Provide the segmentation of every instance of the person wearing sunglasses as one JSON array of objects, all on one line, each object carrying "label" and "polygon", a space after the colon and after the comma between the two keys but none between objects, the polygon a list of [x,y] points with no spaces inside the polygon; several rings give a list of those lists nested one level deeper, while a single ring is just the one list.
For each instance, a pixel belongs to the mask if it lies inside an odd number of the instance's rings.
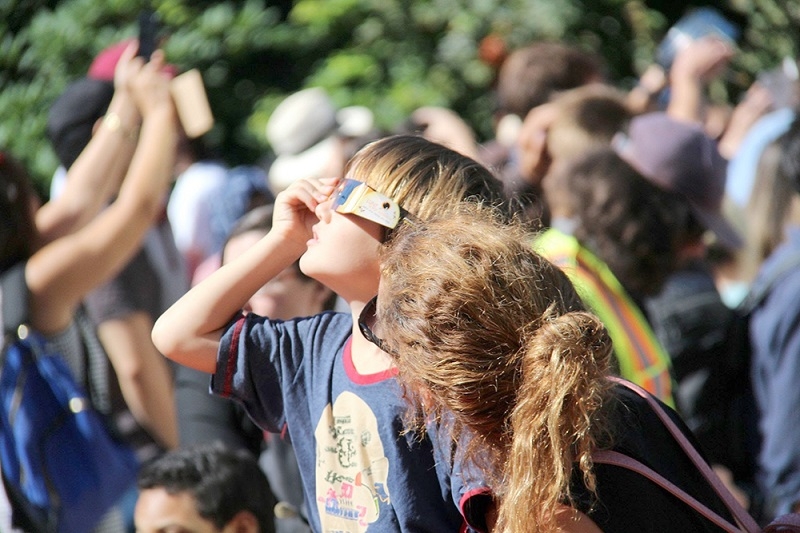
[{"label": "person wearing sunglasses", "polygon": [[363,335],[393,357],[417,431],[424,431],[429,419],[449,420],[443,441],[458,443],[459,457],[452,480],[473,479],[469,466],[483,474],[484,487],[473,486],[464,491],[464,509],[470,509],[470,500],[482,490],[490,492],[495,502],[481,515],[465,513],[466,521],[478,531],[596,533],[600,532],[729,531],[643,474],[603,460],[597,450],[611,450],[642,462],[727,522],[734,523],[726,504],[651,405],[652,399],[692,447],[695,441],[676,413],[640,388],[641,396],[617,378],[610,379],[614,360],[611,337],[599,318],[586,310],[568,276],[533,249],[533,236],[522,224],[506,222],[488,210],[462,203],[459,211],[401,227],[381,253],[381,276],[378,296],[365,307],[359,322]]},{"label": "person wearing sunglasses", "polygon": [[[286,432],[294,446],[303,481],[311,526],[316,531],[459,531],[464,523],[452,496],[444,464],[437,464],[433,439],[403,431],[406,408],[391,357],[361,335],[356,321],[364,306],[378,291],[380,249],[398,227],[451,210],[466,199],[499,205],[503,200],[501,185],[485,167],[456,152],[418,136],[397,135],[381,139],[362,148],[346,166],[344,179],[299,180],[276,197],[272,230],[254,246],[197,285],[158,319],[152,334],[156,346],[173,361],[212,374],[211,391],[240,402],[257,425],[271,432]],[[239,312],[251,295],[299,258],[300,271],[335,291],[349,305],[350,313],[330,312],[282,321],[250,313],[243,317]]]}]

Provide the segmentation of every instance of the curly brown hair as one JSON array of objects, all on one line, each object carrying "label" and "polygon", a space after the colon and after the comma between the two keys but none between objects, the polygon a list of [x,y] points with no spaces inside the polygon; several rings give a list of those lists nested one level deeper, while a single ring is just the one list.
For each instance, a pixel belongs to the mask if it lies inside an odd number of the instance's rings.
[{"label": "curly brown hair", "polygon": [[610,369],[612,346],[607,333],[597,317],[586,312],[570,281],[562,271],[532,250],[532,236],[520,222],[509,223],[487,208],[465,204],[446,216],[403,227],[383,249],[381,283],[378,299],[376,327],[394,353],[400,376],[414,413],[415,430],[424,430],[424,420],[438,417],[453,421],[449,436],[461,444],[464,430],[476,436],[464,451],[466,458],[485,472],[499,504],[498,531],[528,531],[533,522],[538,530],[553,530],[557,505],[570,500],[569,482],[574,465],[578,466],[590,491],[595,485],[590,453],[607,430],[598,414],[609,391],[605,378]]}]

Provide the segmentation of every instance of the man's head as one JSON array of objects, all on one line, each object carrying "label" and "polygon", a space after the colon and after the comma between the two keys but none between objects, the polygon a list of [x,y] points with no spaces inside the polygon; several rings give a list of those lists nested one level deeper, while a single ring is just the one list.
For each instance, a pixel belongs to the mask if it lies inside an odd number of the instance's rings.
[{"label": "man's head", "polygon": [[113,82],[85,77],[70,83],[62,94],[58,97],[49,110],[47,124],[47,136],[51,143],[61,165],[68,169],[75,161],[91,139],[96,124],[104,115],[112,99],[114,91]]},{"label": "man's head", "polygon": [[720,153],[714,140],[705,133],[700,125],[677,121],[661,111],[637,116],[632,120],[628,131],[615,139],[614,144],[618,154],[650,181],[662,189],[678,193],[691,206],[693,215],[702,227],[714,233],[721,244],[730,249],[741,247],[741,238],[722,213],[722,205],[726,178],[727,162]]},{"label": "man's head", "polygon": [[548,101],[559,92],[578,87],[591,82],[602,81],[605,77],[603,61],[598,56],[577,47],[558,42],[537,42],[512,52],[504,62],[499,73],[497,85],[497,97],[500,114],[514,114],[523,119],[531,109]]},{"label": "man's head", "polygon": [[136,529],[138,533],[153,533],[166,530],[196,533],[265,533],[274,531],[274,498],[265,475],[254,458],[248,452],[229,450],[218,443],[174,450],[144,465],[140,472],[138,481],[139,495],[134,514]]}]

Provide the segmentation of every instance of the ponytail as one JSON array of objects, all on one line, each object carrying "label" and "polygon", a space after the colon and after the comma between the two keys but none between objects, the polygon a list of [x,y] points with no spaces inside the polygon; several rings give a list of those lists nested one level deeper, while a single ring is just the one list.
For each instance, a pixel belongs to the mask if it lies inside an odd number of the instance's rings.
[{"label": "ponytail", "polygon": [[582,474],[585,485],[592,493],[597,489],[590,456],[603,429],[594,416],[604,403],[609,387],[605,379],[609,369],[612,351],[611,341],[606,330],[597,317],[585,312],[570,312],[559,316],[553,306],[536,321],[540,325],[532,332],[521,362],[521,377],[515,406],[510,417],[513,437],[505,467],[505,488],[500,495],[498,531],[527,531],[532,523],[541,531],[555,530],[555,512],[560,504],[572,504],[569,488],[571,476],[576,463]]}]

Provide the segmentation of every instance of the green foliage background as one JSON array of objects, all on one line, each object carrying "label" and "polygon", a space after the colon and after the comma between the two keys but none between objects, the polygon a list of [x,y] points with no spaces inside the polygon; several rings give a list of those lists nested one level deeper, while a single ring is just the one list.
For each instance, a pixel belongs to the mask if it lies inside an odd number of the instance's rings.
[{"label": "green foliage background", "polygon": [[[231,164],[254,161],[267,151],[263,133],[267,118],[283,96],[305,86],[325,86],[338,105],[367,105],[375,111],[380,125],[388,129],[403,121],[409,112],[420,105],[441,105],[453,108],[468,120],[484,139],[491,134],[493,68],[478,58],[481,41],[489,35],[500,37],[510,49],[536,39],[562,39],[599,52],[608,62],[611,79],[627,89],[653,57],[654,50],[667,28],[681,16],[689,4],[667,0],[308,0],[287,1],[245,0],[3,0],[0,4],[4,24],[0,28],[0,145],[25,160],[43,191],[57,163],[44,134],[48,107],[71,80],[84,75],[94,55],[111,43],[136,35],[136,15],[148,5],[157,10],[170,36],[166,48],[169,61],[183,68],[199,68],[203,74],[217,123],[210,136]],[[774,66],[786,55],[797,57],[797,29],[800,24],[800,0],[720,0],[694,4],[717,6],[746,27],[730,76],[713,88],[715,97],[733,102],[761,70]]]}]

